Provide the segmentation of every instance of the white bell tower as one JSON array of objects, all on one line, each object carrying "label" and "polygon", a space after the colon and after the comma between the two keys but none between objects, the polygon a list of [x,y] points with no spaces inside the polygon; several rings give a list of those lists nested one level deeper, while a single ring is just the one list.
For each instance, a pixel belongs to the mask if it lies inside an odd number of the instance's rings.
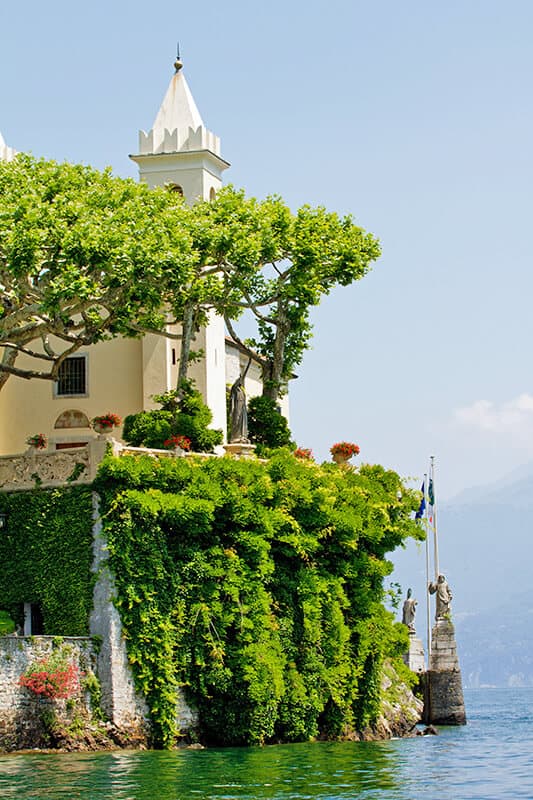
[{"label": "white bell tower", "polygon": [[220,139],[205,127],[182,70],[182,63],[178,57],[174,63],[175,71],[151,130],[147,133],[139,130],[139,154],[129,156],[139,165],[140,179],[151,187],[168,185],[183,193],[188,203],[192,204],[200,199],[211,200],[222,184],[222,172],[230,166],[220,155]]},{"label": "white bell tower", "polygon": [[[139,130],[139,154],[129,156],[139,165],[139,178],[151,188],[165,185],[183,195],[187,203],[192,205],[199,200],[212,200],[222,185],[222,172],[230,166],[220,155],[220,139],[205,127],[182,70],[182,63],[178,57],[174,64],[175,71],[151,130],[147,133]],[[199,331],[193,344],[193,350],[203,350],[204,358],[190,365],[189,373],[213,413],[212,427],[222,429],[226,438],[225,332],[223,318],[212,313],[206,326]],[[175,346],[167,339],[149,333],[142,341],[143,361],[143,409],[154,408],[153,395],[176,387],[177,367]]]}]

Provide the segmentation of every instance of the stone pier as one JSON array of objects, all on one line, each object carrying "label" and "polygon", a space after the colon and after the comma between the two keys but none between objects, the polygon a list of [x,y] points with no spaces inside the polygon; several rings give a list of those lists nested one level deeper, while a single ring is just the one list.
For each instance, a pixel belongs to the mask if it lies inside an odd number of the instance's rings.
[{"label": "stone pier", "polygon": [[409,650],[404,654],[403,658],[404,662],[409,669],[419,675],[426,671],[424,648],[421,640],[416,635],[415,631],[409,631]]},{"label": "stone pier", "polygon": [[454,626],[448,619],[437,619],[432,631],[432,644],[429,665],[425,680],[425,696],[424,721],[428,724],[453,725],[466,725],[466,717],[463,694],[461,673],[457,653],[455,638]]}]

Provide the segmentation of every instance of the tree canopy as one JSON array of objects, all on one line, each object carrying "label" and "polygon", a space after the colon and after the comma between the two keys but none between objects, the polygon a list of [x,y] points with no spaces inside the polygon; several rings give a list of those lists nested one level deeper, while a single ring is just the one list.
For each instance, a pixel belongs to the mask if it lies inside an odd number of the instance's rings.
[{"label": "tree canopy", "polygon": [[[364,276],[380,253],[378,241],[347,217],[304,205],[294,214],[281,198],[273,196],[260,202],[229,186],[221,190],[213,202],[202,201],[189,208],[177,193],[156,189],[84,166],[36,159],[21,154],[11,162],[0,162],[0,389],[10,375],[55,380],[63,360],[80,348],[117,335],[134,336],[153,331],[182,340],[177,389],[186,378],[196,333],[212,310],[223,316],[231,336],[262,364],[264,393],[275,401],[300,362],[311,337],[310,310],[337,285],[346,286]],[[236,323],[245,311],[251,312],[256,323],[256,334],[247,340],[240,337]]]},{"label": "tree canopy", "polygon": [[[263,373],[264,393],[275,400],[302,357],[311,337],[310,310],[336,286],[346,286],[363,277],[380,254],[379,241],[355,224],[350,216],[343,217],[319,207],[303,206],[294,214],[280,197],[274,196],[261,201],[245,197],[243,192],[227,187],[219,192],[214,202],[197,204],[192,210],[194,226],[193,236],[198,253],[198,283],[218,272],[224,288],[221,294],[219,283],[214,294],[206,293],[205,297],[225,318],[228,329],[233,338],[246,348],[251,356],[260,360]],[[251,311],[257,323],[257,335],[242,342],[234,323],[245,309]]]},{"label": "tree canopy", "polygon": [[36,159],[20,154],[14,161],[0,163],[0,388],[11,374],[27,378],[55,379],[62,361],[79,348],[116,335],[134,336],[144,331],[163,329],[168,319],[162,312],[167,295],[185,284],[195,258],[185,220],[188,210],[179,196],[161,189],[152,191],[144,185],[84,166]]}]

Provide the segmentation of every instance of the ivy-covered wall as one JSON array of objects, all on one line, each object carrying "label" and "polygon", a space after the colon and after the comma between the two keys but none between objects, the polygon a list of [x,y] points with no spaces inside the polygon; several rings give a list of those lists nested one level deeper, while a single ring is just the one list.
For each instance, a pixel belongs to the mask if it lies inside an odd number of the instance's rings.
[{"label": "ivy-covered wall", "polygon": [[83,636],[89,633],[89,616],[92,604],[93,577],[91,573],[92,555],[92,502],[91,489],[85,486],[54,489],[37,489],[27,492],[0,493],[0,513],[6,514],[6,527],[0,531],[0,607],[8,611],[20,626],[23,622],[21,605],[25,602],[39,604],[43,613],[44,634],[67,636]]},{"label": "ivy-covered wall", "polygon": [[146,696],[151,711],[156,744],[169,747],[175,739],[176,686],[181,685],[199,710],[203,740],[222,745],[304,740],[316,736],[338,737],[373,722],[378,714],[381,663],[386,656],[397,656],[407,648],[407,631],[383,608],[383,579],[392,569],[385,556],[409,536],[421,536],[410,515],[419,502],[402,484],[397,474],[377,466],[362,466],[357,472],[331,464],[321,466],[281,453],[265,463],[224,458],[159,460],[148,457],[105,458],[97,479],[111,566],[116,579],[118,607],[127,639],[128,654],[138,689]]}]

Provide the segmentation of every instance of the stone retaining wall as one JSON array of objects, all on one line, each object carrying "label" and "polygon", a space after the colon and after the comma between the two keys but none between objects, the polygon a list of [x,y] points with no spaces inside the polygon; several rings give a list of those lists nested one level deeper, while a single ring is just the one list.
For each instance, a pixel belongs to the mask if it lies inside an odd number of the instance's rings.
[{"label": "stone retaining wall", "polygon": [[[0,640],[0,747],[10,750],[16,748],[37,746],[43,736],[43,721],[47,712],[61,716],[66,714],[67,704],[65,700],[52,700],[38,697],[20,685],[20,679],[31,664],[51,654],[55,647],[69,647],[69,661],[73,661],[83,673],[96,670],[96,655],[91,637],[66,637],[62,638],[47,636],[34,637],[2,636]],[[82,713],[91,714],[91,701],[88,693],[80,692],[74,703],[69,703],[69,710],[76,706]]]},{"label": "stone retaining wall", "polygon": [[[107,544],[103,531],[98,509],[98,496],[94,493],[93,570],[97,575],[93,596],[93,608],[90,619],[90,633],[101,640],[101,648],[98,655],[98,674],[102,689],[102,708],[107,718],[116,726],[134,736],[149,735],[149,712],[145,700],[135,689],[131,669],[128,662],[125,642],[120,617],[113,600],[116,593],[114,577],[108,566]],[[186,702],[182,692],[178,691],[176,711],[176,722],[178,730],[185,734],[193,731],[198,725],[198,714]]]}]

